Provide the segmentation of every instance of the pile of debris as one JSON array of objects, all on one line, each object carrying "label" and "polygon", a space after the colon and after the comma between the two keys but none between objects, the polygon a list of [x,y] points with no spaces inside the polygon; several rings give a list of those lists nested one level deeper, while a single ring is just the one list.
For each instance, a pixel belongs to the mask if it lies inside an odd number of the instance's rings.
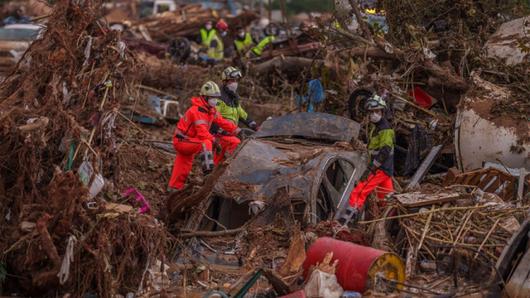
[{"label": "pile of debris", "polygon": [[[173,11],[155,15],[151,17],[139,20],[132,24],[134,30],[138,31],[142,34],[146,34],[147,40],[153,40],[158,42],[165,43],[180,37],[186,37],[192,40],[197,40],[199,29],[208,21],[214,20],[218,18],[218,14],[214,11],[209,9],[203,9],[201,4],[190,4],[184,5]],[[239,26],[245,27],[258,17],[253,12],[246,12],[234,17],[227,17],[226,20],[231,28],[235,28]]]},{"label": "pile of debris", "polygon": [[[528,153],[530,149],[528,118],[530,87],[528,17],[522,18],[495,1],[379,1],[385,11],[383,28],[369,24],[356,1],[335,1],[346,13],[337,12],[337,23],[325,18],[299,27],[280,27],[278,38],[260,57],[237,59],[206,66],[194,58],[194,42],[204,22],[220,19],[216,11],[196,5],[180,5],[176,10],[133,21],[118,31],[108,29],[98,0],[79,1],[59,0],[47,20],[43,36],[35,41],[13,71],[3,81],[0,96],[0,139],[0,234],[5,235],[0,244],[0,284],[7,292],[34,295],[68,294],[72,296],[164,295],[179,296],[212,294],[240,296],[251,294],[337,297],[362,294],[387,295],[398,291],[418,295],[450,295],[497,291],[504,282],[517,289],[523,269],[511,270],[524,257],[530,224],[522,224],[529,214]],[[220,73],[229,64],[238,64],[245,74],[238,88],[242,103],[261,128],[208,176],[203,177],[195,166],[184,191],[168,195],[166,187],[175,154],[171,142],[173,127],[206,80],[220,81]],[[387,117],[396,130],[396,190],[383,205],[371,198],[360,222],[354,227],[341,226],[335,221],[355,183],[361,178],[368,160],[367,150],[359,141],[367,136],[362,124],[367,118],[363,103],[374,93],[382,94],[390,108]],[[248,26],[258,15],[245,11],[237,16],[225,16],[231,28]],[[170,47],[181,42],[189,48],[171,53]],[[410,7],[411,3],[433,9],[419,10]],[[501,26],[505,18],[513,20]]]},{"label": "pile of debris", "polygon": [[[98,20],[101,16],[101,1],[76,2],[64,0],[56,3],[47,23],[47,28],[43,36],[32,44],[17,68],[3,83],[0,101],[2,167],[0,171],[0,233],[5,236],[0,245],[5,267],[16,279],[8,278],[4,287],[36,294],[54,293],[59,288],[75,297],[90,293],[105,297],[143,288],[147,279],[146,271],[159,260],[164,261],[169,238],[163,224],[149,214],[149,204],[137,191],[119,183],[119,169],[120,131],[116,127],[120,122],[120,103],[128,101],[134,87],[136,67],[134,61],[116,32],[107,30]],[[118,199],[130,203],[125,205],[118,204]],[[137,210],[130,205],[142,207]]]}]

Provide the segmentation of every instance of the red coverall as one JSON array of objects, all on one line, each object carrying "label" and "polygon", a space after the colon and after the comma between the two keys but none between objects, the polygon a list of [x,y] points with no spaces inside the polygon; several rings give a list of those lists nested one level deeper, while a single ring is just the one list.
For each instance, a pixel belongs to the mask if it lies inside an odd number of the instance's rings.
[{"label": "red coverall", "polygon": [[394,157],[393,150],[395,142],[395,133],[386,119],[382,118],[378,123],[371,127],[370,132],[368,148],[372,157],[371,164],[377,169],[369,174],[366,180],[360,182],[351,193],[349,205],[358,209],[362,209],[368,195],[375,189],[377,196],[380,201],[390,192],[394,192],[392,178],[394,170]]},{"label": "red coverall", "polygon": [[[228,133],[237,134],[240,130],[236,125],[222,117],[215,108],[209,106],[207,102],[201,97],[194,97],[191,99],[192,105],[178,122],[173,139],[173,143],[174,147],[177,152],[169,184],[170,188],[179,190],[184,187],[187,177],[192,168],[193,161],[196,154],[202,151],[204,147],[207,151],[212,152],[213,143],[215,139],[209,131],[212,123],[216,124]],[[223,149],[221,158],[215,156],[214,161],[220,162],[225,152],[232,153],[236,148],[239,143],[239,139],[235,138],[225,138],[219,141]],[[176,137],[179,135],[185,138]],[[236,143],[234,139],[238,139]]]},{"label": "red coverall", "polygon": [[393,186],[392,178],[383,171],[378,168],[375,173],[370,173],[366,180],[359,182],[352,192],[350,196],[350,206],[360,209],[363,207],[367,197],[372,191],[376,190],[376,195],[379,200],[383,200],[387,194],[394,191]]},{"label": "red coverall", "polygon": [[220,136],[216,136],[216,138],[219,143],[221,147],[221,152],[219,153],[215,152],[214,155],[214,164],[216,165],[221,161],[223,160],[227,152],[228,153],[232,153],[237,147],[241,142],[239,138],[235,136],[218,135]]}]

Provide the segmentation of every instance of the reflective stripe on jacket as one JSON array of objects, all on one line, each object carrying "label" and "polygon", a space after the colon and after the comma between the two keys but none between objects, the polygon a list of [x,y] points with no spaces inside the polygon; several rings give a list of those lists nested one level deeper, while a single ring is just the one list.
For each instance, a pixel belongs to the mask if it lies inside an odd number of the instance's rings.
[{"label": "reflective stripe on jacket", "polygon": [[252,47],[252,52],[257,56],[261,56],[265,48],[275,40],[275,37],[273,36],[268,36],[263,39],[253,48]]},{"label": "reflective stripe on jacket", "polygon": [[201,140],[214,140],[214,138],[209,131],[212,124],[216,124],[217,125],[229,133],[235,134],[238,132],[239,128],[232,122],[223,118],[219,112],[214,108],[210,107],[206,101],[200,97],[193,97],[191,100],[193,105],[188,109],[183,117],[178,121],[176,132],[179,132],[190,138],[197,138]]}]

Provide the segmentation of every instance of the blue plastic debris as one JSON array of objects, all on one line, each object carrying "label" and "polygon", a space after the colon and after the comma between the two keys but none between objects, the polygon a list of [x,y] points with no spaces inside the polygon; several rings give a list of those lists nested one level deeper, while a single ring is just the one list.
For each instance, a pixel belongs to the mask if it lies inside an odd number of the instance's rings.
[{"label": "blue plastic debris", "polygon": [[299,95],[296,95],[296,99],[298,107],[301,108],[305,104],[307,104],[307,112],[315,112],[315,106],[321,103],[325,100],[325,94],[323,86],[319,79],[313,79],[308,82],[308,88],[307,95],[303,96]]}]

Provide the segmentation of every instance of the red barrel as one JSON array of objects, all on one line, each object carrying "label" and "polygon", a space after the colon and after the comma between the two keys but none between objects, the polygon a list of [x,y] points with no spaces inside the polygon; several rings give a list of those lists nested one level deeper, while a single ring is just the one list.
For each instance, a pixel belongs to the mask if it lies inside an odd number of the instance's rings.
[{"label": "red barrel", "polygon": [[357,245],[353,243],[336,240],[328,237],[324,237],[316,240],[307,251],[307,255],[303,265],[304,271],[304,278],[308,278],[307,274],[311,266],[313,266],[322,261],[327,253],[333,252],[333,261],[338,260],[336,271],[337,280],[343,289],[349,291],[354,291],[362,293],[372,285],[375,285],[376,277],[382,276],[387,279],[396,281],[403,283],[405,279],[405,267],[402,260],[398,256],[394,254],[368,247]]}]

